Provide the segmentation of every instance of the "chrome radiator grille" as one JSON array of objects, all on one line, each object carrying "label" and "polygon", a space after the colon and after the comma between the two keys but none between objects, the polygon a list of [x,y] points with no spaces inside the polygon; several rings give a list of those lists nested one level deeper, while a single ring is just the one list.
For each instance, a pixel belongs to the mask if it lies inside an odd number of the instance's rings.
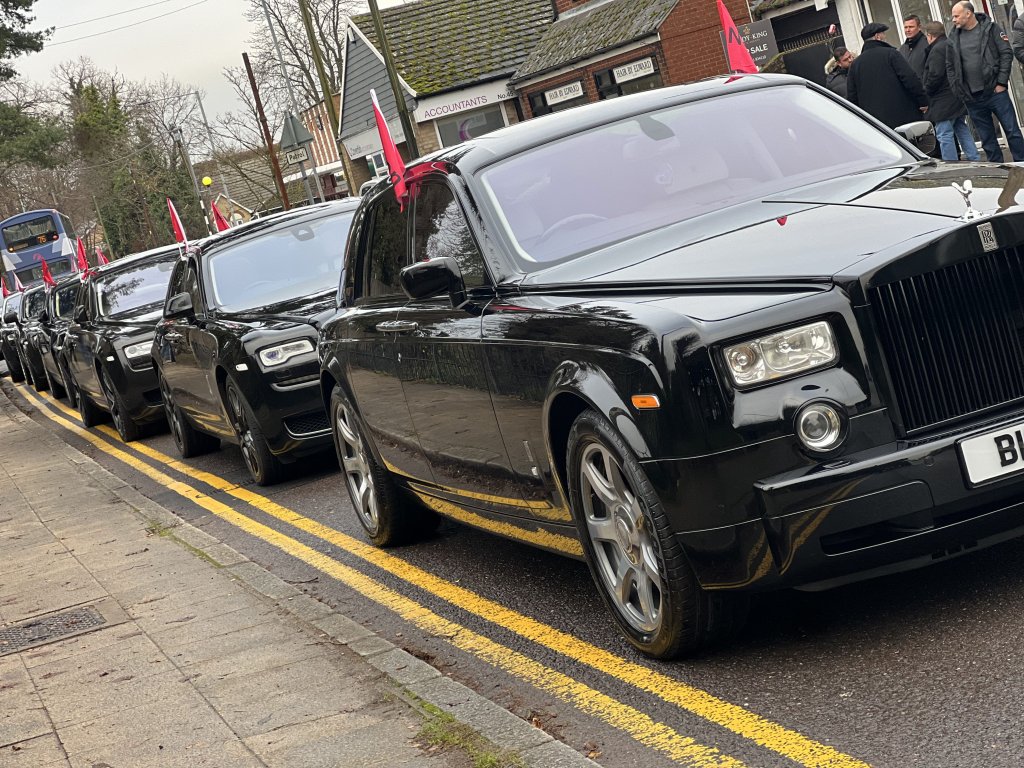
[{"label": "chrome radiator grille", "polygon": [[872,288],[869,294],[897,404],[906,430],[911,432],[981,412],[1024,398],[1024,248],[1007,248],[931,272]]}]

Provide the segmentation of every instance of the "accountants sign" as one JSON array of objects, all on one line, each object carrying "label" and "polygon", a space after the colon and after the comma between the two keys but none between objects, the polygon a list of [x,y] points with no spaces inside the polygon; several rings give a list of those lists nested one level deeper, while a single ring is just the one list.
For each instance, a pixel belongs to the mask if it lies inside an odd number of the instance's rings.
[{"label": "accountants sign", "polygon": [[435,97],[420,99],[414,112],[415,121],[420,122],[441,119],[455,114],[498,104],[502,101],[515,98],[515,94],[507,81],[499,81],[480,85]]}]

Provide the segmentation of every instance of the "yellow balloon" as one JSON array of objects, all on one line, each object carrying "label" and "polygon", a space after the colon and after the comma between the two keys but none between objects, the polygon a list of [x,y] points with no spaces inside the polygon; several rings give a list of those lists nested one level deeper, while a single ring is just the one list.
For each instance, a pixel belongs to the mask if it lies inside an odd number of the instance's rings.
[{"label": "yellow balloon", "polygon": [[207,187],[211,186],[213,182],[212,178],[208,176],[204,176],[202,179],[202,184]]}]

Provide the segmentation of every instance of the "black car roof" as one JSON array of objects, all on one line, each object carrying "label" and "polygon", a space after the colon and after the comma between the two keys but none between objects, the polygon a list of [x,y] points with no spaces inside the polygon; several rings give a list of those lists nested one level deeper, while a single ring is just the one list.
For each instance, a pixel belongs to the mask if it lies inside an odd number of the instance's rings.
[{"label": "black car roof", "polygon": [[680,104],[738,92],[790,85],[808,86],[803,78],[787,75],[763,75],[759,74],[714,78],[693,83],[656,89],[614,99],[609,99],[517,123],[449,148],[427,155],[411,166],[440,161],[457,166],[460,171],[472,173],[484,166],[532,147],[549,143],[558,139],[636,115]]},{"label": "black car roof", "polygon": [[105,265],[100,266],[94,269],[94,273],[98,275],[103,275],[119,271],[124,268],[128,268],[137,262],[149,259],[155,259],[160,257],[177,253],[180,247],[176,245],[168,245],[133,254],[128,255],[120,259],[114,260]]},{"label": "black car roof", "polygon": [[227,245],[246,241],[259,236],[267,232],[299,222],[310,221],[354,210],[358,207],[361,198],[352,197],[295,209],[269,217],[264,223],[249,223],[233,236],[230,230],[223,232],[200,245],[196,252],[202,257]]}]

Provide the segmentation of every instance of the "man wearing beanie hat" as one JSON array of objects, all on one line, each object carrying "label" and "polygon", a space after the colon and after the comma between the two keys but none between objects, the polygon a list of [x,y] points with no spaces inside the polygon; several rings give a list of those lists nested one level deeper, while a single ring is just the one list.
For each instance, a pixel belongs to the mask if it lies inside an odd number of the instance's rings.
[{"label": "man wearing beanie hat", "polygon": [[920,80],[904,57],[884,40],[888,26],[873,21],[862,28],[861,37],[865,42],[860,56],[856,58],[850,68],[847,84],[847,98],[891,128],[923,119],[923,113],[927,111],[928,101]]}]

